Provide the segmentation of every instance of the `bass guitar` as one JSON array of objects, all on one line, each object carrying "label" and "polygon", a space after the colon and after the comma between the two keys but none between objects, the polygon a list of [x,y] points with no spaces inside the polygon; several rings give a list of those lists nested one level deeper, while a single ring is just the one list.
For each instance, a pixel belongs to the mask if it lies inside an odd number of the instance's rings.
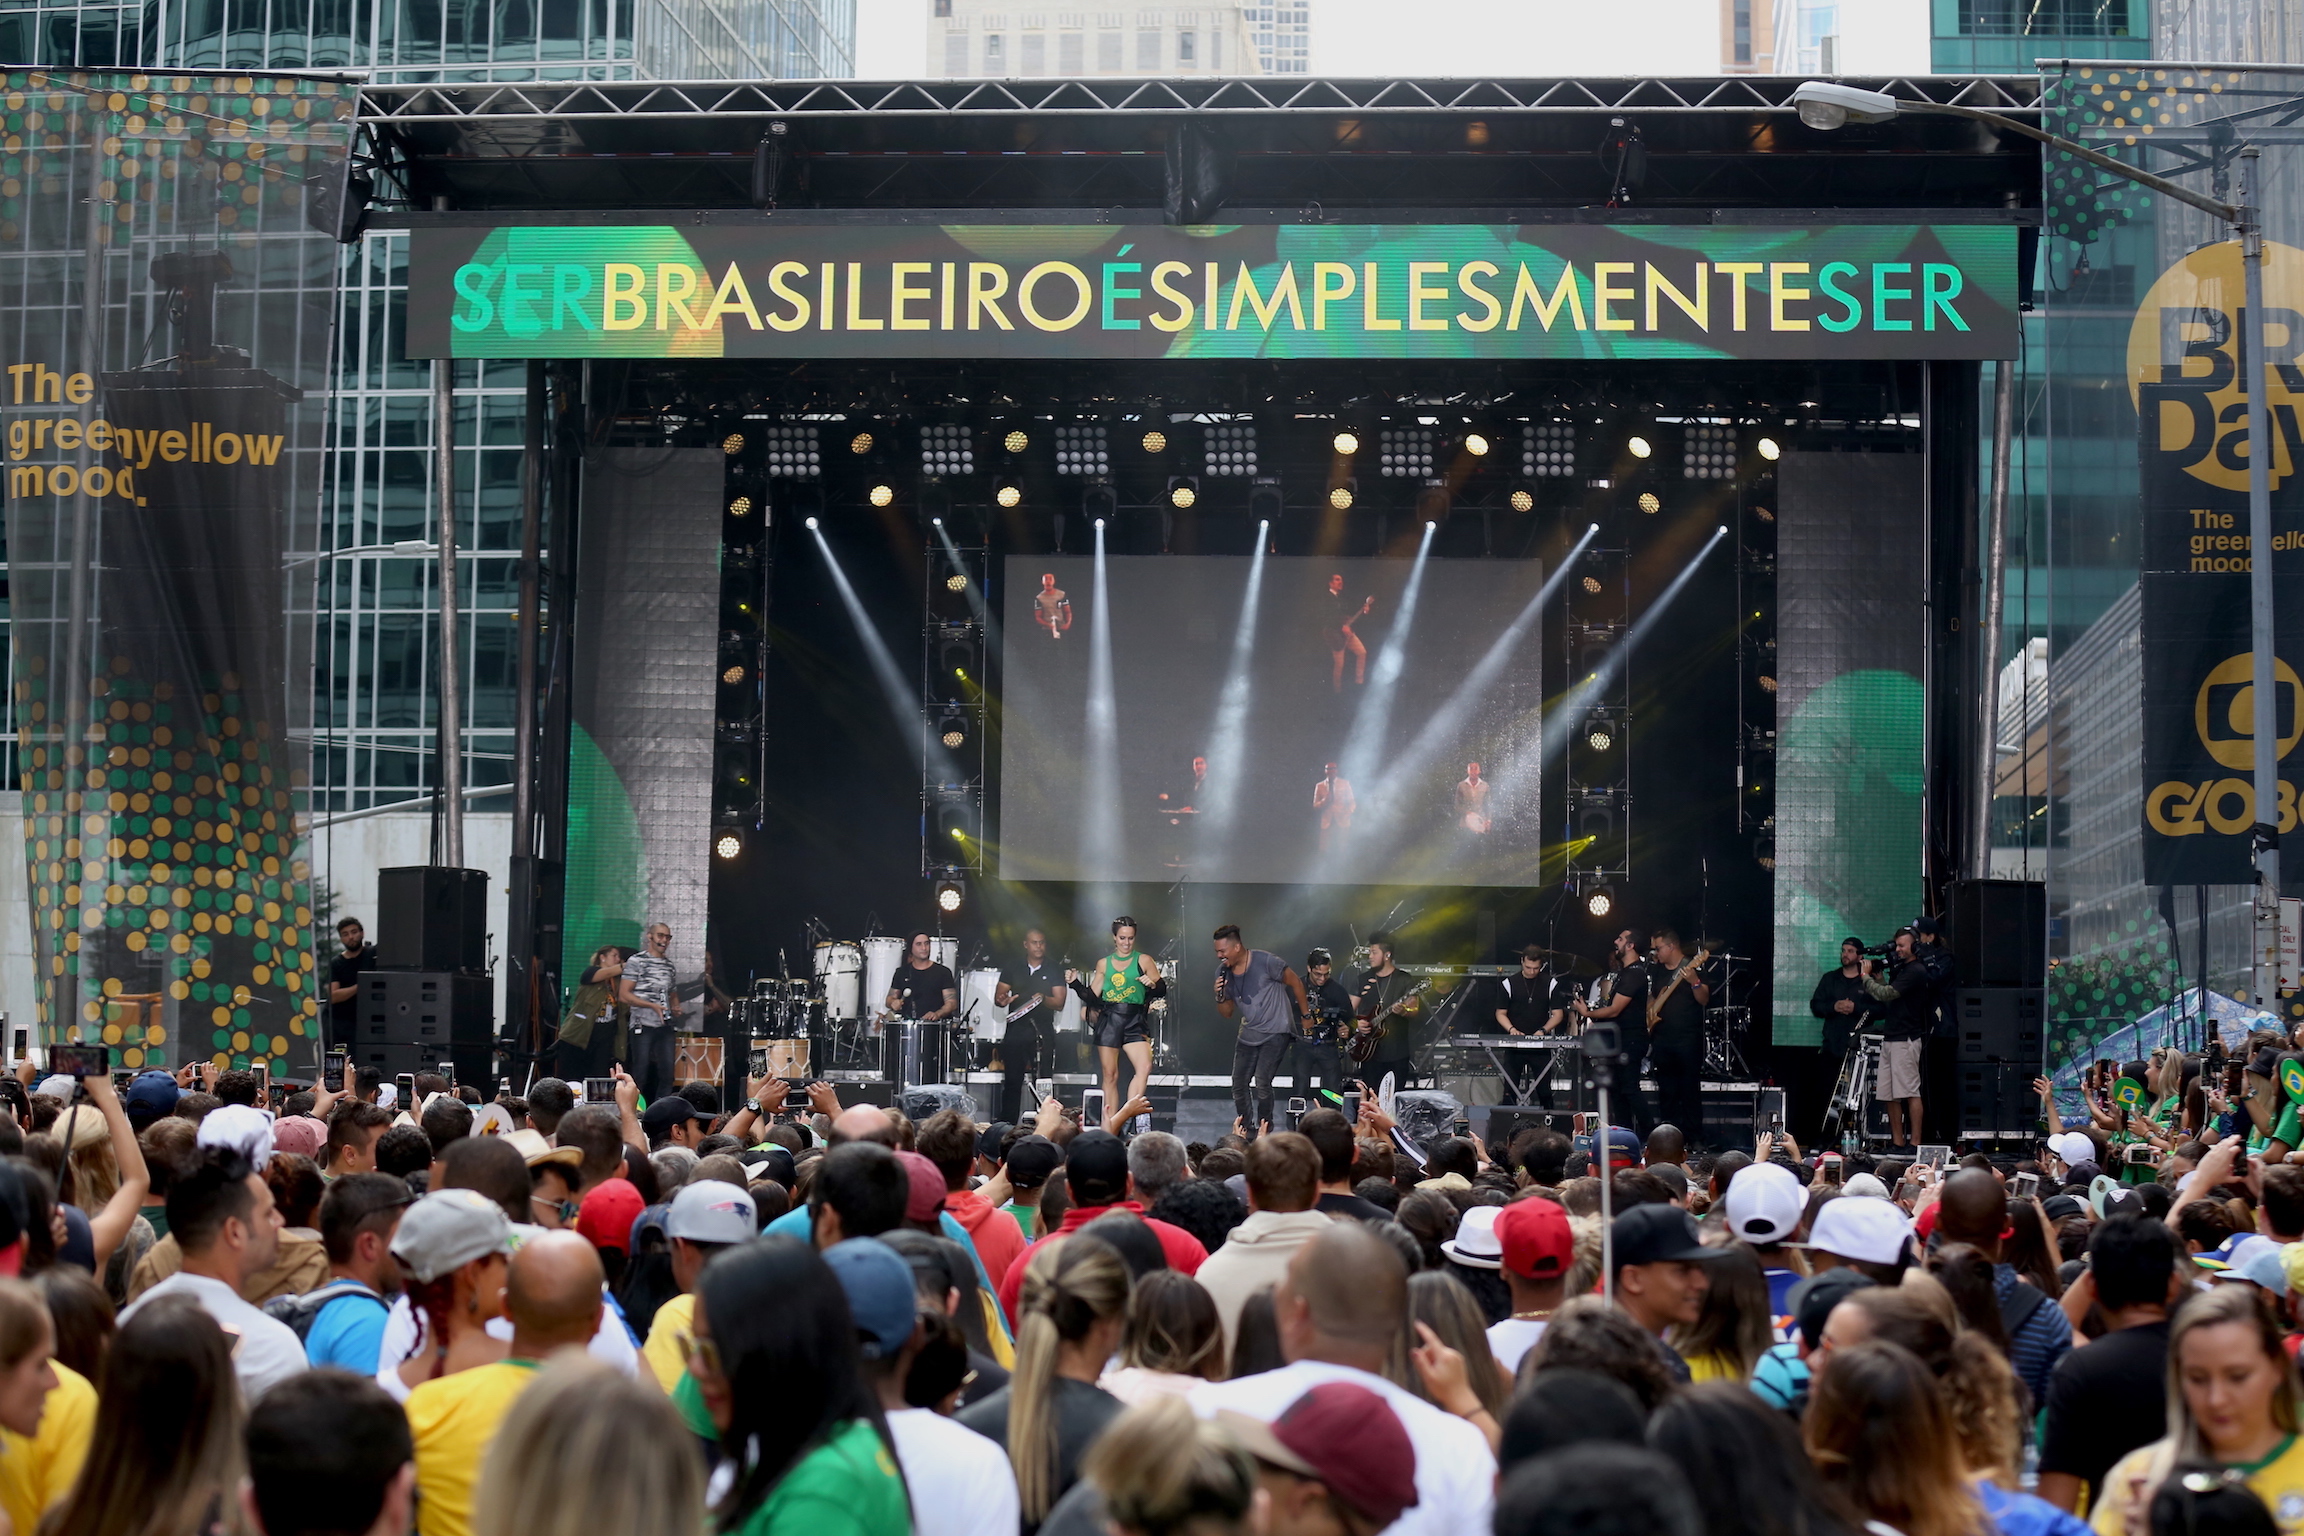
[{"label": "bass guitar", "polygon": [[1385,1023],[1395,1015],[1401,1013],[1411,1001],[1431,986],[1429,978],[1418,980],[1411,988],[1390,1004],[1368,1017],[1356,1020],[1345,1042],[1345,1052],[1355,1064],[1365,1063],[1374,1058],[1383,1036]]},{"label": "bass guitar", "polygon": [[1646,1022],[1652,1030],[1659,1021],[1664,1005],[1679,988],[1698,973],[1712,958],[1712,949],[1704,946],[1695,956],[1674,972],[1669,984],[1661,991],[1651,996],[1646,1005]]}]

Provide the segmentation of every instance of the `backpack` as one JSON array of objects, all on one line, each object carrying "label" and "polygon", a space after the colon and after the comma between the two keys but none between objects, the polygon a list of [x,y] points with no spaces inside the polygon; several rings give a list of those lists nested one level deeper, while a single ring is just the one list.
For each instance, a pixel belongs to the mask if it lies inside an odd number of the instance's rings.
[{"label": "backpack", "polygon": [[316,1290],[301,1295],[277,1296],[263,1303],[262,1310],[269,1316],[288,1325],[296,1334],[300,1342],[308,1343],[310,1331],[321,1312],[332,1302],[353,1295],[364,1295],[381,1302],[382,1298],[371,1287],[356,1279],[345,1278],[332,1281]]}]

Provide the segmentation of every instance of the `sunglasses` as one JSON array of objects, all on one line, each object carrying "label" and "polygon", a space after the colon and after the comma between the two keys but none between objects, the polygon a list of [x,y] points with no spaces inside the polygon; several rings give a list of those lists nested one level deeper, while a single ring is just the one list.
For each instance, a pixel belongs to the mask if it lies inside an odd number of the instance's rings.
[{"label": "sunglasses", "polygon": [[547,1197],[531,1196],[531,1204],[549,1210],[555,1210],[563,1224],[574,1224],[580,1213],[580,1206],[578,1202],[564,1199],[555,1201]]},{"label": "sunglasses", "polygon": [[691,1335],[682,1340],[683,1352],[692,1375],[710,1375],[717,1378],[723,1376],[721,1359],[714,1342],[711,1338]]}]

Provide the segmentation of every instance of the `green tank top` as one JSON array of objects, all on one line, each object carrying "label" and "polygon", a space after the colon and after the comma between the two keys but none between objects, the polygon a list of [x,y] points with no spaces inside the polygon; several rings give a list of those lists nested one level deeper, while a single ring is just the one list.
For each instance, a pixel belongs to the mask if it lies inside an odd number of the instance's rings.
[{"label": "green tank top", "polygon": [[1117,956],[1108,956],[1105,961],[1102,1000],[1109,1003],[1140,1004],[1146,1001],[1146,990],[1141,974],[1140,955],[1132,953],[1123,960]]}]

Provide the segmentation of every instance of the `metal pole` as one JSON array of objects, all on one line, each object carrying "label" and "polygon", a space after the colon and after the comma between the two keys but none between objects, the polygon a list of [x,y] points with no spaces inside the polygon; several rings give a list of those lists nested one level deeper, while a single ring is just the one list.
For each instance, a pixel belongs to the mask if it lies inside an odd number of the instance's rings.
[{"label": "metal pole", "polygon": [[1602,1268],[1601,1275],[1603,1300],[1612,1305],[1615,1299],[1612,1232],[1613,1224],[1613,1207],[1608,1155],[1611,1128],[1609,1089],[1612,1077],[1612,1064],[1595,1062],[1594,1080],[1598,1117],[1596,1141],[1602,1224]]},{"label": "metal pole", "polygon": [[2266,344],[2263,287],[2264,246],[2256,206],[2259,150],[2253,144],[2240,150],[2242,219],[2234,224],[2241,245],[2246,319],[2240,328],[2245,364],[2242,380],[2248,411],[2254,822],[2252,835],[2258,879],[2255,912],[2253,998],[2258,1007],[2268,1007],[2276,996],[2279,940],[2278,758],[2270,466],[2272,446],[2266,388]]},{"label": "metal pole", "polygon": [[1978,752],[1980,765],[1970,857],[1970,874],[1979,880],[1990,875],[1991,813],[1997,776],[1998,665],[2004,606],[2006,522],[2012,436],[2014,360],[2002,359],[1997,366],[1994,407],[1994,456],[1991,474],[1982,613],[1978,639],[1981,673]]},{"label": "metal pole", "polygon": [[540,614],[540,558],[543,482],[543,442],[546,389],[544,361],[528,361],[523,472],[522,548],[519,572],[519,605],[516,671],[516,727],[514,743],[514,820],[511,849],[513,858],[533,856],[534,770]]},{"label": "metal pole", "polygon": [[453,361],[444,357],[432,363],[433,431],[437,523],[440,644],[437,659],[437,695],[439,710],[436,744],[441,802],[440,833],[434,851],[434,864],[457,869],[464,865],[463,837],[461,667],[454,453]]}]

